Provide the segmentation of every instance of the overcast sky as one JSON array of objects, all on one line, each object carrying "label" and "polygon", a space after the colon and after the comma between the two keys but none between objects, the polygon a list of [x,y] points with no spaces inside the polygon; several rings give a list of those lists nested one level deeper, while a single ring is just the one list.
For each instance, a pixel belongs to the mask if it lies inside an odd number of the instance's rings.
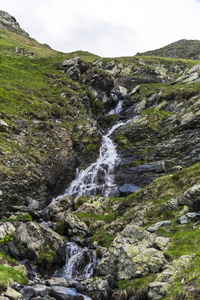
[{"label": "overcast sky", "polygon": [[196,39],[200,40],[200,0],[102,0],[98,1],[92,0],[0,0],[0,10],[6,11],[15,17],[23,29],[28,32],[30,36],[42,43],[48,43],[53,49],[65,52],[70,52],[78,50],[85,50],[104,57],[131,56],[137,53],[156,49],[181,39]]}]

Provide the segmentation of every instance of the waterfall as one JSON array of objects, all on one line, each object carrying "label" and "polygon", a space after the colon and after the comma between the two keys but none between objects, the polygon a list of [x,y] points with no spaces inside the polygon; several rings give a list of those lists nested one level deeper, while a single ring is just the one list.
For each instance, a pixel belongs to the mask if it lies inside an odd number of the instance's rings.
[{"label": "waterfall", "polygon": [[[104,135],[102,135],[102,144],[100,148],[100,152],[97,161],[88,166],[85,170],[79,171],[77,168],[76,178],[72,181],[70,185],[65,191],[64,195],[58,196],[61,197],[67,195],[71,195],[75,197],[79,197],[82,195],[89,196],[89,197],[97,194],[101,194],[107,196],[110,194],[115,192],[117,188],[116,184],[114,182],[114,170],[119,162],[119,157],[116,150],[116,146],[111,139],[110,136],[116,129],[127,124],[130,120],[126,122],[121,122],[116,124]],[[122,99],[118,104],[115,110],[111,110],[111,112],[116,112],[114,113],[119,114],[122,108]]]},{"label": "waterfall", "polygon": [[69,280],[73,279],[79,281],[92,277],[96,266],[96,255],[95,251],[90,250],[87,248],[80,248],[77,244],[70,242],[69,241],[66,245],[66,262],[65,266],[55,272],[54,276],[59,277],[63,277]]}]

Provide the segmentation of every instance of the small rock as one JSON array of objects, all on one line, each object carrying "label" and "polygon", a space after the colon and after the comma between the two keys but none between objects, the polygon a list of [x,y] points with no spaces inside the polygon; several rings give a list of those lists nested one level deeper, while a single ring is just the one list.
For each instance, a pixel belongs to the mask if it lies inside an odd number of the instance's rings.
[{"label": "small rock", "polygon": [[160,227],[170,226],[172,223],[170,220],[165,220],[167,221],[162,221],[154,224],[152,225],[148,228],[146,230],[152,233],[156,232],[156,230]]},{"label": "small rock", "polygon": [[9,299],[14,300],[18,300],[23,299],[23,298],[22,294],[19,293],[13,289],[9,287],[8,286],[6,292],[4,292],[4,295],[8,297]]},{"label": "small rock", "polygon": [[9,126],[5,121],[1,120],[0,121],[0,126],[9,127]]},{"label": "small rock", "polygon": [[13,223],[7,222],[5,223],[4,224],[0,226],[0,239],[2,239],[6,237],[7,235],[12,234],[14,233],[16,229],[15,228],[12,224]]},{"label": "small rock", "polygon": [[39,207],[39,201],[35,200],[28,196],[26,199],[27,205],[28,203],[28,208],[31,209],[37,210]]}]

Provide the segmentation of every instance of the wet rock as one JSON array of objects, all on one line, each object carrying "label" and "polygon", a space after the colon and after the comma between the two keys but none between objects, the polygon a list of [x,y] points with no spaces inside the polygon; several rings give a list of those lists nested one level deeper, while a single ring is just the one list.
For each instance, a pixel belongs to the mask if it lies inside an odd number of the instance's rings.
[{"label": "wet rock", "polygon": [[20,292],[22,294],[23,298],[23,299],[28,300],[33,297],[39,296],[38,295],[35,289],[33,289],[35,288],[31,286],[27,286],[23,288]]},{"label": "wet rock", "polygon": [[7,222],[2,225],[0,225],[0,239],[2,239],[6,237],[7,235],[12,234],[14,233],[16,229],[15,228],[12,224],[13,223]]},{"label": "wet rock", "polygon": [[27,259],[24,260],[20,262],[24,267],[25,265],[27,276],[30,280],[37,281],[36,277],[37,275],[36,273],[36,269],[32,266],[30,261]]},{"label": "wet rock", "polygon": [[50,296],[55,298],[57,300],[84,300],[84,297],[81,295],[68,288],[64,287],[59,287],[57,286],[52,288],[49,293]]},{"label": "wet rock", "polygon": [[47,280],[45,280],[45,285],[50,286],[59,286],[68,287],[69,285],[68,280],[62,277],[53,277]]}]

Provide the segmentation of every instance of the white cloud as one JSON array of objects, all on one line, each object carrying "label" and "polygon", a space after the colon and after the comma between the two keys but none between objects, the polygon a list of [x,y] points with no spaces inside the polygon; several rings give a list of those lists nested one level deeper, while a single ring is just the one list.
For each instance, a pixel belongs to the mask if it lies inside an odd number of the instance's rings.
[{"label": "white cloud", "polygon": [[141,52],[158,48],[181,39],[200,39],[199,23],[200,9],[200,0],[110,0],[102,0],[98,2],[91,0],[75,0],[71,1],[61,0],[36,0],[32,1],[22,0],[0,0],[0,9],[4,10],[15,16],[22,28],[39,41],[48,44],[58,51],[69,52],[79,50],[86,50],[104,56],[112,56],[133,55],[137,52]]}]

